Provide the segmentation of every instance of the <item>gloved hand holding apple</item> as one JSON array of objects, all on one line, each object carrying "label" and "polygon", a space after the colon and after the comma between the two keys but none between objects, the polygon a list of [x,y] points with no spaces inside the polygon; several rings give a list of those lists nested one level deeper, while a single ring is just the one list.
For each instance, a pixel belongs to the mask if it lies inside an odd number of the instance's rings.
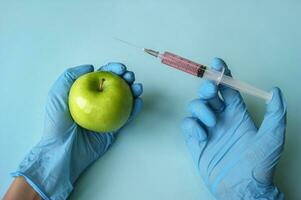
[{"label": "gloved hand holding apple", "polygon": [[134,73],[126,69],[125,65],[118,63],[109,63],[95,72],[92,65],[84,65],[67,69],[57,80],[49,91],[46,106],[46,112],[43,136],[39,143],[33,148],[20,164],[18,170],[11,174],[15,177],[23,176],[26,180],[39,194],[44,199],[66,199],[72,190],[74,183],[83,171],[90,165],[105,153],[114,141],[117,132],[128,122],[132,120],[141,109],[143,100],[139,97],[142,92],[142,85],[134,83],[135,79]]}]

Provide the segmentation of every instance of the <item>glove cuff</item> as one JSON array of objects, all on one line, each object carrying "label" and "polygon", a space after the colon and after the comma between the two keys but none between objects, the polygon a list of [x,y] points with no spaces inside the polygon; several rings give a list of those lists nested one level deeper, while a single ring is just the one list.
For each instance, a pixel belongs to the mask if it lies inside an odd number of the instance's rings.
[{"label": "glove cuff", "polygon": [[71,180],[73,179],[70,170],[71,163],[69,159],[65,159],[72,149],[57,141],[48,140],[46,141],[41,141],[34,147],[30,151],[20,164],[17,170],[10,174],[14,177],[23,176],[29,185],[44,199],[66,199],[73,189],[72,182]]},{"label": "glove cuff", "polygon": [[58,139],[43,139],[34,147],[31,150],[23,160],[16,171],[12,173],[12,176],[23,176],[30,185],[39,193],[42,198],[47,199],[67,199],[67,198],[73,189],[73,184],[77,178],[83,170],[90,163],[90,159],[84,164],[81,165],[81,163],[75,159],[71,159],[71,156],[78,147],[76,147],[78,134],[75,131],[74,133],[66,134],[62,137]]},{"label": "glove cuff", "polygon": [[11,173],[12,178],[13,177],[17,177],[22,176],[26,181],[39,195],[42,199],[46,200],[50,200],[50,199],[43,190],[42,190],[40,185],[38,185],[28,176],[19,171],[18,171]]},{"label": "glove cuff", "polygon": [[43,138],[30,152],[24,159],[19,166],[18,170],[11,175],[16,176],[23,176],[30,185],[45,199],[67,199],[67,198],[73,189],[73,184],[84,170],[102,155],[108,149],[114,138],[113,134],[105,134],[101,135],[96,133],[85,133],[77,131],[75,127],[71,127],[68,131],[59,137],[49,138]]}]

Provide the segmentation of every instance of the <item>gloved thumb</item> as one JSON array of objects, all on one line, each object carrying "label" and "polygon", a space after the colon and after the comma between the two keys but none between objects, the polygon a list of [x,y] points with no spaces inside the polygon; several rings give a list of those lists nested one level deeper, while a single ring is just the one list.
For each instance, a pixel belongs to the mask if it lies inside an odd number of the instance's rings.
[{"label": "gloved thumb", "polygon": [[256,145],[256,150],[258,151],[258,155],[261,155],[263,160],[262,160],[260,165],[255,168],[253,174],[256,179],[260,182],[268,185],[271,184],[273,177],[273,170],[275,165],[277,164],[282,152],[285,139],[286,117],[286,112],[287,108],[286,103],[279,88],[275,88],[272,90],[273,94],[272,98],[267,106],[266,111],[263,122],[258,131],[257,136],[260,139]]},{"label": "gloved thumb", "polygon": [[282,94],[282,93],[279,88],[273,88],[272,93],[273,93],[272,98],[268,104],[266,109],[266,113],[264,117],[264,119],[259,129],[258,134],[272,134],[274,138],[278,140],[279,142],[283,142],[284,138],[285,131],[286,125],[286,118],[287,106]]},{"label": "gloved thumb", "polygon": [[74,81],[82,75],[87,73],[95,71],[94,70],[94,69],[93,65],[87,65],[89,64],[85,65],[81,65],[76,67],[66,69],[63,75],[64,77],[73,81]]},{"label": "gloved thumb", "polygon": [[52,87],[50,91],[50,94],[54,94],[62,96],[63,100],[67,102],[67,98],[70,88],[76,79],[80,77],[82,75],[94,71],[94,69],[93,65],[81,65],[76,67],[70,68],[64,71],[55,82]]}]

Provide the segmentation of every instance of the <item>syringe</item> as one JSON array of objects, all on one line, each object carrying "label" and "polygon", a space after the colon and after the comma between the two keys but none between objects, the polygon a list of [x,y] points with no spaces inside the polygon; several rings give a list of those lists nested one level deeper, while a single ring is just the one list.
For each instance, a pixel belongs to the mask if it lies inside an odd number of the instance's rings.
[{"label": "syringe", "polygon": [[148,53],[148,54],[160,59],[162,63],[183,71],[198,77],[214,81],[218,84],[222,84],[232,88],[239,91],[265,99],[267,102],[271,100],[272,94],[257,88],[246,83],[242,82],[224,74],[224,69],[222,72],[211,69],[201,64],[194,62],[182,57],[166,51],[162,54],[157,51],[151,49],[143,48],[144,52]]}]

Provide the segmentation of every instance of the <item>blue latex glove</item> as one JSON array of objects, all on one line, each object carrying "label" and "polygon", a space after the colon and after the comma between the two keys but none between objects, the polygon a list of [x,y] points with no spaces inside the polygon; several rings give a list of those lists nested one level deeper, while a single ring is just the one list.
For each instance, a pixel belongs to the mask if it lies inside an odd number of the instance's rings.
[{"label": "blue latex glove", "polygon": [[[184,119],[182,124],[182,128],[186,143],[190,151],[203,180],[213,195],[218,199],[236,200],[239,199],[249,200],[262,199],[284,199],[284,195],[277,188],[273,183],[273,174],[276,165],[283,150],[286,122],[286,104],[279,89],[275,88],[272,90],[273,94],[272,100],[267,104],[267,110],[260,128],[257,128],[250,116],[239,92],[227,87],[221,85],[217,86],[212,82],[206,81],[202,85],[198,94],[199,98],[191,102],[188,109],[192,116]],[[222,59],[215,58],[212,63],[213,68],[220,71],[225,66],[227,76],[231,73]],[[217,95],[220,93],[221,97]]]},{"label": "blue latex glove", "polygon": [[[77,78],[86,73],[94,71],[93,65],[83,65],[73,68],[67,69],[58,79],[54,84],[49,92],[46,107],[46,112],[44,129],[44,133],[41,140],[30,152],[21,163],[18,170],[11,175],[16,176],[23,176],[26,180],[40,195],[44,199],[66,199],[72,190],[74,182],[85,169],[105,153],[114,140],[114,136],[117,131],[113,133],[98,133],[87,130],[77,125],[71,117],[68,107],[68,94],[71,86]],[[142,84],[133,84],[135,78],[133,72],[127,71],[125,65],[118,63],[109,63],[99,69],[105,71],[110,71],[122,77],[131,87],[134,98],[134,104],[131,116],[129,121],[139,112],[142,106],[142,101],[139,97],[142,92]]]}]

